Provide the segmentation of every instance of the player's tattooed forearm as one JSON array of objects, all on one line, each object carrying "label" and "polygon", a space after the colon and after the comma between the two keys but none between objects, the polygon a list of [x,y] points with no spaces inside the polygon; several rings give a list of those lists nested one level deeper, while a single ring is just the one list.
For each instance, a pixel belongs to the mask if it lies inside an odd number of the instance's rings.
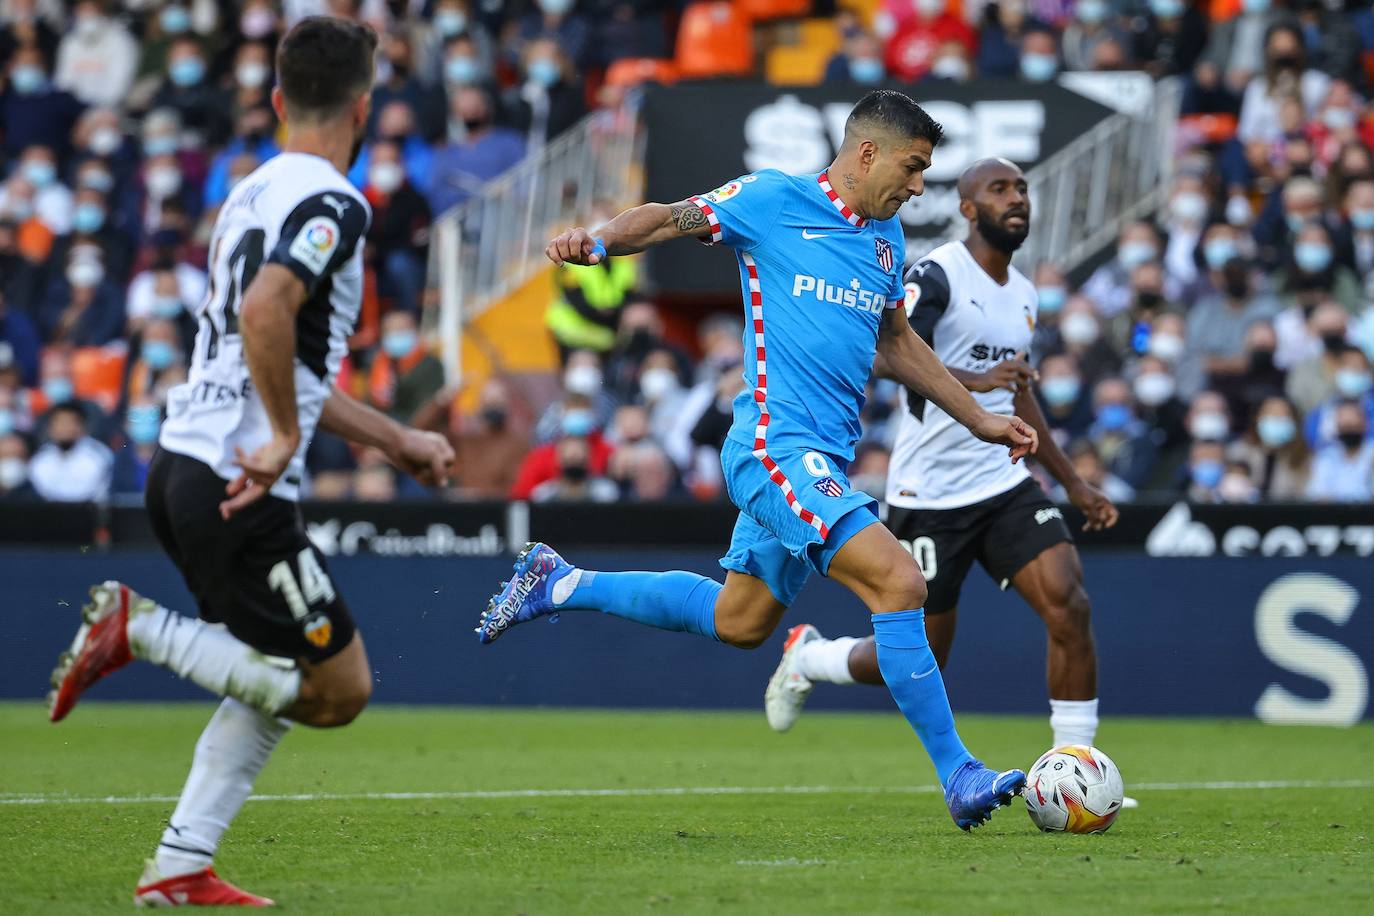
[{"label": "player's tattooed forearm", "polygon": [[708,221],[706,216],[699,206],[690,203],[672,205],[670,209],[672,221],[678,230],[684,232],[692,232],[707,226]]},{"label": "player's tattooed forearm", "polygon": [[851,173],[846,173],[843,177],[843,181],[846,188],[852,190],[856,188],[857,184],[857,178]]}]

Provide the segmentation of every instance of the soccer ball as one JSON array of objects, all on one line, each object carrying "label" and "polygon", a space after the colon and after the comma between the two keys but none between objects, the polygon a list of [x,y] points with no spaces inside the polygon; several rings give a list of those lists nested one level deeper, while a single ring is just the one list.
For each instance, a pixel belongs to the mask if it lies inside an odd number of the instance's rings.
[{"label": "soccer ball", "polygon": [[1124,792],[1123,780],[1115,763],[1097,748],[1080,745],[1067,745],[1051,749],[1041,756],[1029,770],[1024,795],[1030,819],[1044,832],[1103,833],[1112,825],[1122,807]]}]

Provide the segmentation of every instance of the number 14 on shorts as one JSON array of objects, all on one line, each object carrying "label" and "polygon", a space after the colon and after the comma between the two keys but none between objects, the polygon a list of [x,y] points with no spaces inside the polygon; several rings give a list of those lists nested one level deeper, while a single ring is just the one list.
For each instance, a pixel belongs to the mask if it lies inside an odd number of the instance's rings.
[{"label": "number 14 on shorts", "polygon": [[[282,595],[296,620],[305,621],[311,616],[310,607],[320,603],[334,602],[336,594],[331,581],[311,549],[307,547],[302,549],[295,560],[300,574],[293,570],[291,560],[278,561],[270,570],[267,579],[270,588]],[[306,624],[305,635],[312,643],[319,646],[327,645],[332,635],[332,627],[328,617],[322,615]]]}]

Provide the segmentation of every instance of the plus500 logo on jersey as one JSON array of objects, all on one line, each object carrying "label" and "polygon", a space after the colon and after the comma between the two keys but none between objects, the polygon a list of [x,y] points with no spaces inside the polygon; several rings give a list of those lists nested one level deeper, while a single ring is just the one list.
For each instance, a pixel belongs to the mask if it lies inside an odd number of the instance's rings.
[{"label": "plus500 logo on jersey", "polygon": [[857,279],[851,280],[848,286],[840,286],[814,276],[797,274],[794,278],[792,293],[794,298],[799,298],[805,293],[812,293],[818,301],[827,302],[879,315],[883,312],[885,304],[884,297],[880,294],[861,289]]}]

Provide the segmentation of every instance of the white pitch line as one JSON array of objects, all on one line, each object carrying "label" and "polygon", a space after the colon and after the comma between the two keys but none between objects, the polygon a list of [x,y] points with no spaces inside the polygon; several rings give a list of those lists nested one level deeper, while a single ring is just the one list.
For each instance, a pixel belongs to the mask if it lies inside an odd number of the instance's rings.
[{"label": "white pitch line", "polygon": [[[280,802],[402,800],[481,800],[559,798],[709,796],[867,794],[934,794],[940,791],[935,785],[917,786],[789,786],[665,787],[596,789],[533,789],[408,792],[267,794],[250,796],[249,801]],[[1132,791],[1226,791],[1276,789],[1331,789],[1374,788],[1374,780],[1258,780],[1254,781],[1227,781],[1135,783],[1127,787]],[[178,800],[177,796],[157,795],[78,797],[56,794],[0,793],[0,805],[172,803]]]}]

